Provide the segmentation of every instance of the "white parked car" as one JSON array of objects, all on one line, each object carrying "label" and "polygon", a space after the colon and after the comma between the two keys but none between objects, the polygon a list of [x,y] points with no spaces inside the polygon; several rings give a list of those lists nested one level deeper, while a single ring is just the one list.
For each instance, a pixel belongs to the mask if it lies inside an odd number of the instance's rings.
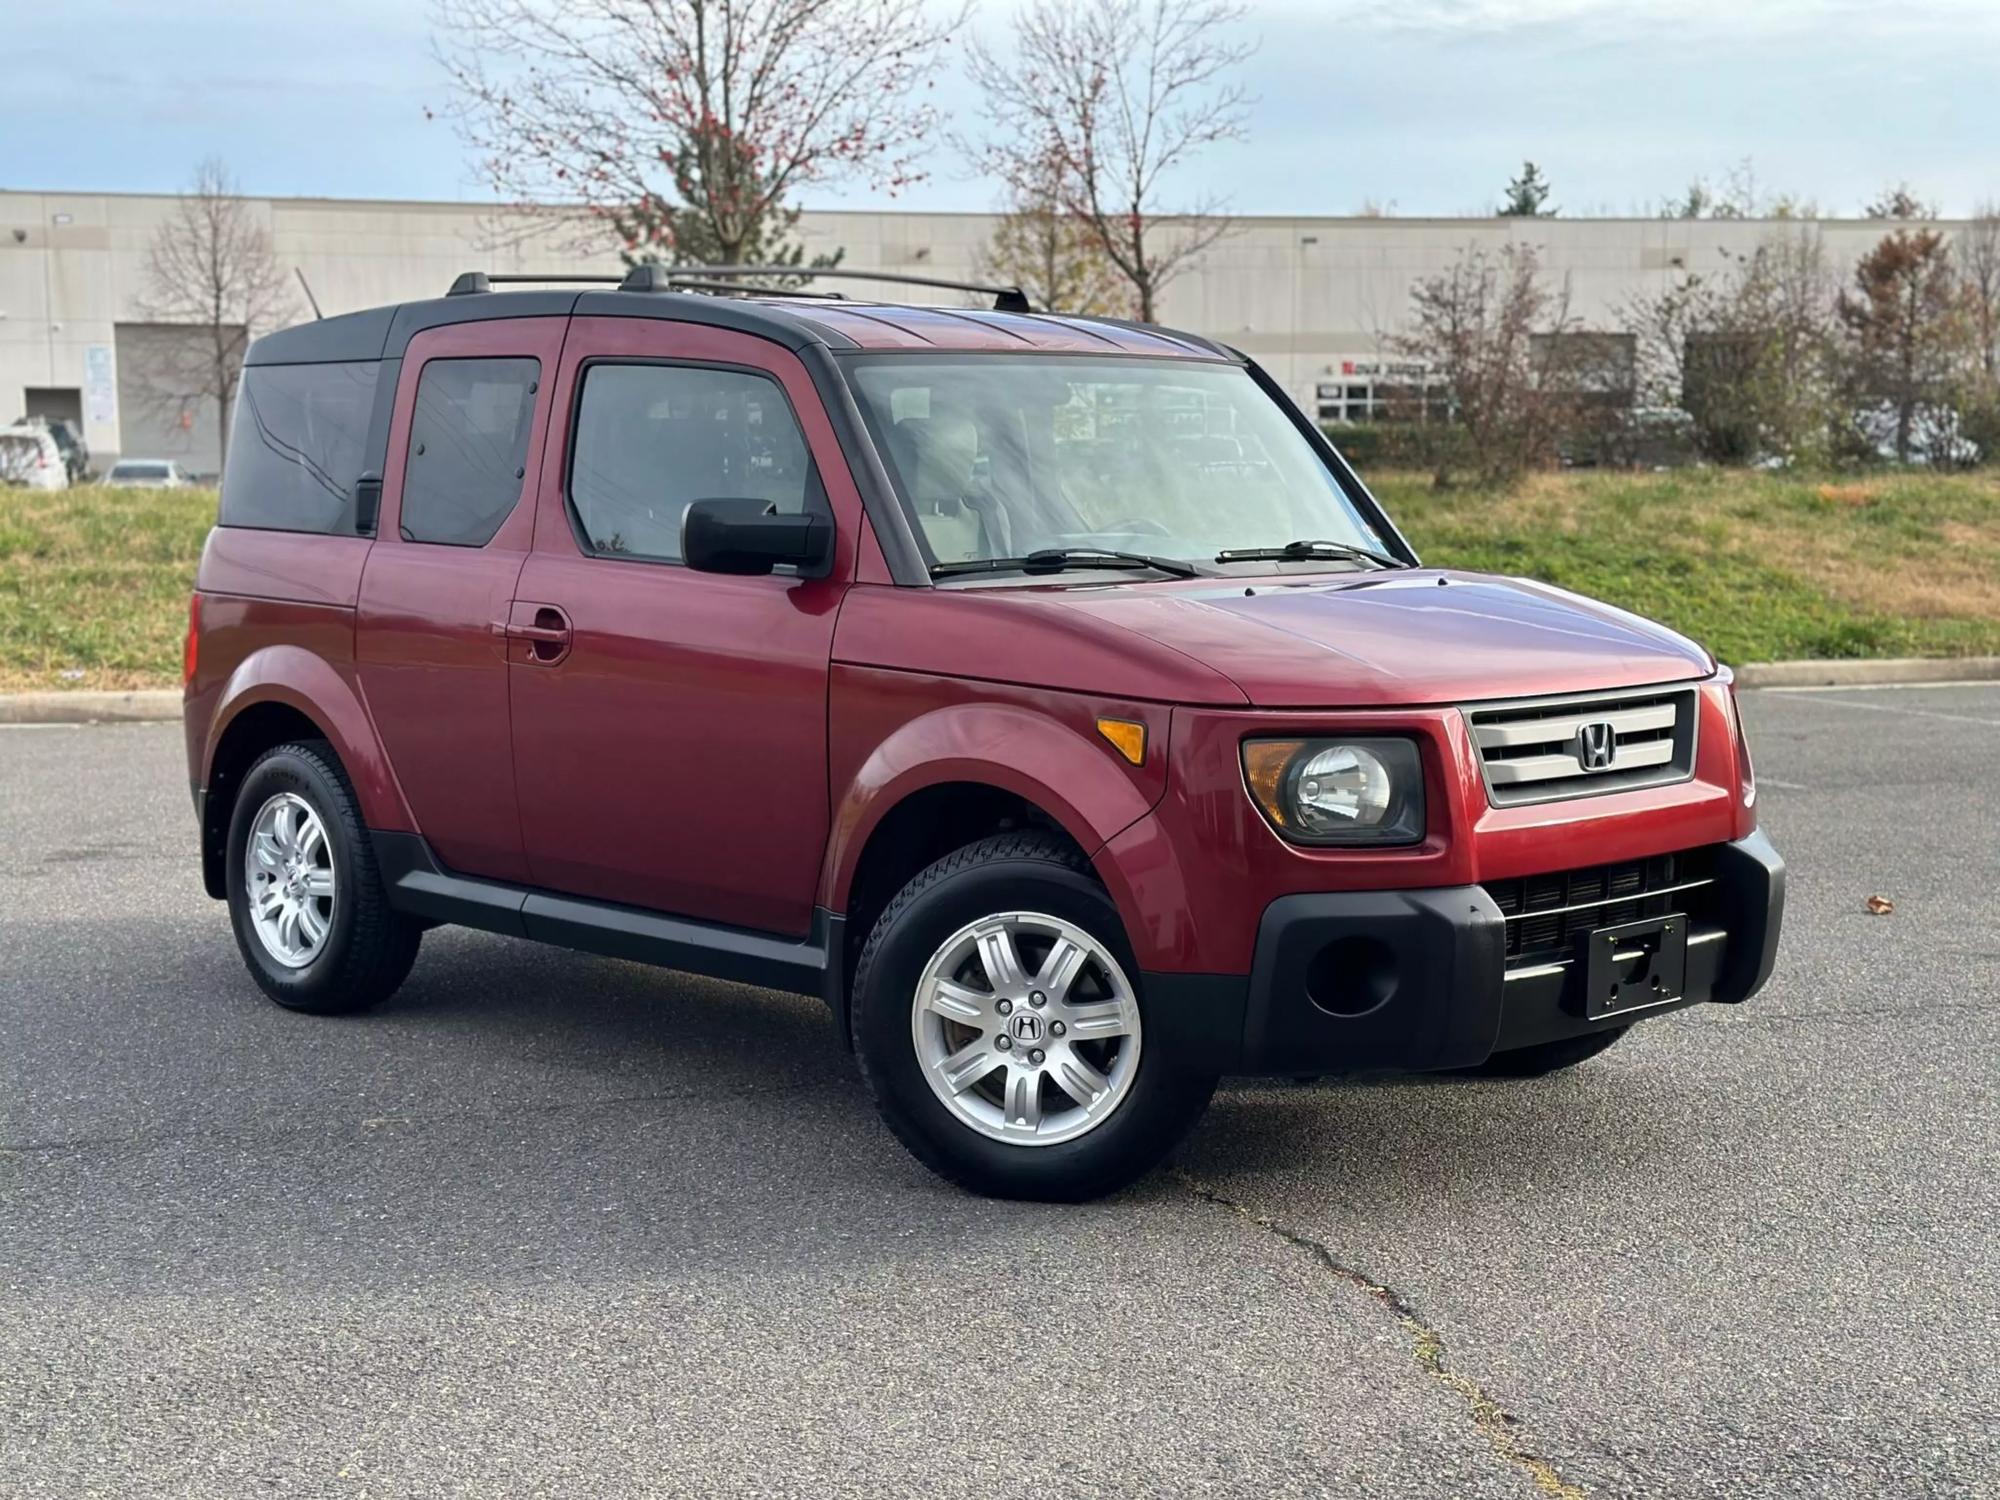
[{"label": "white parked car", "polygon": [[173,461],[159,460],[125,459],[114,464],[106,477],[105,483],[117,487],[178,487],[192,484],[192,478]]},{"label": "white parked car", "polygon": [[34,489],[57,490],[67,488],[69,481],[67,468],[61,448],[46,427],[22,424],[0,430],[0,483],[26,486]]}]

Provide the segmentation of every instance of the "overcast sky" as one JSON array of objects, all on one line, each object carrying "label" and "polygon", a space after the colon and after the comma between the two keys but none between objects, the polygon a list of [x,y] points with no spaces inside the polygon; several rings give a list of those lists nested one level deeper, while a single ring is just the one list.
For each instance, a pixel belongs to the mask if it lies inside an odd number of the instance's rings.
[{"label": "overcast sky", "polygon": [[[1246,29],[1260,47],[1245,76],[1257,99],[1248,141],[1208,152],[1178,185],[1191,198],[1221,192],[1237,213],[1345,214],[1371,203],[1407,215],[1487,212],[1524,157],[1540,163],[1566,215],[1648,213],[1698,175],[1717,185],[1747,157],[1760,191],[1787,193],[1849,215],[1886,183],[1904,179],[1953,215],[2000,194],[2000,0],[1292,0],[1252,0]],[[467,199],[487,197],[448,125],[425,118],[448,94],[430,53],[425,0],[66,2],[22,7],[9,24],[5,90],[0,90],[0,188],[157,191],[180,187],[203,155],[222,155],[245,191],[262,194]],[[894,201],[917,208],[992,208],[993,189],[941,154],[927,180]],[[806,207],[885,206],[892,201],[857,185],[822,185],[805,194]],[[1002,37],[1011,0],[983,0],[975,25]]]}]

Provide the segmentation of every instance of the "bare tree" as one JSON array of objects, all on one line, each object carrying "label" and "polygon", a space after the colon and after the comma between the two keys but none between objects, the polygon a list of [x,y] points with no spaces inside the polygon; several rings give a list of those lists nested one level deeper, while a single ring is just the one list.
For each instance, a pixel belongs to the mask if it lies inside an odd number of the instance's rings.
[{"label": "bare tree", "polygon": [[1937,217],[1937,207],[1917,197],[1908,182],[1900,182],[1885,189],[1864,207],[1864,214],[1868,219],[1899,221],[1929,220]]},{"label": "bare tree", "polygon": [[1702,457],[1718,463],[1745,463],[1764,456],[1809,457],[1824,451],[1839,407],[1834,354],[1834,281],[1817,231],[1785,228],[1768,234],[1750,253],[1732,257],[1721,271],[1686,275],[1656,294],[1635,297],[1624,306],[1625,326],[1635,335],[1640,394],[1646,405],[1678,406],[1691,417],[1693,443]]},{"label": "bare tree", "polygon": [[972,74],[983,90],[993,137],[974,154],[1014,192],[1032,191],[1054,162],[1059,203],[1084,228],[1130,286],[1139,319],[1153,321],[1162,289],[1231,228],[1216,199],[1194,200],[1175,212],[1164,207],[1168,177],[1205,146],[1242,137],[1248,96],[1229,76],[1255,49],[1230,35],[1245,10],[1236,0],[1036,0],[1009,28],[1017,47],[1005,57],[976,42],[972,50]]},{"label": "bare tree", "polygon": [[1988,385],[2000,380],[2000,203],[1990,202],[1979,204],[1959,243],[1961,266],[1975,328],[1981,367]]},{"label": "bare tree", "polygon": [[[1517,242],[1494,253],[1468,246],[1445,271],[1419,281],[1412,287],[1409,331],[1391,341],[1398,352],[1424,360],[1445,390],[1482,480],[1503,484],[1553,457],[1562,433],[1575,412],[1584,382],[1569,362],[1584,345],[1570,312],[1568,284],[1554,291],[1543,285],[1538,252]],[[1435,478],[1440,487],[1450,481],[1447,459],[1441,458]]]},{"label": "bare tree", "polygon": [[211,157],[199,164],[191,186],[153,237],[147,254],[145,292],[134,301],[142,320],[200,330],[200,338],[153,340],[141,376],[149,401],[170,413],[183,413],[204,400],[216,403],[218,453],[226,458],[229,418],[248,341],[289,318],[296,309],[289,277],[274,256],[270,239],[237,192],[221,160]]},{"label": "bare tree", "polygon": [[1815,220],[1822,216],[1816,201],[1788,192],[1769,192],[1759,185],[1753,159],[1746,156],[1728,171],[1720,186],[1712,186],[1706,177],[1695,177],[1681,196],[1661,203],[1659,217],[1673,219],[1743,220],[1760,218]]},{"label": "bare tree", "polygon": [[573,203],[598,234],[609,233],[632,256],[656,256],[680,263],[762,256],[790,261],[782,242],[796,217],[787,202],[806,187],[854,177],[893,192],[922,178],[920,162],[938,125],[939,109],[925,97],[936,53],[964,14],[939,12],[924,0],[434,0],[435,50],[454,87],[453,118],[495,192],[519,204]]},{"label": "bare tree", "polygon": [[991,241],[978,257],[977,272],[982,279],[1020,286],[1036,306],[1050,310],[1086,314],[1128,314],[1131,289],[1085,223],[1064,210],[1060,161],[1049,160],[1039,178],[1011,188],[1009,206],[996,225]]}]

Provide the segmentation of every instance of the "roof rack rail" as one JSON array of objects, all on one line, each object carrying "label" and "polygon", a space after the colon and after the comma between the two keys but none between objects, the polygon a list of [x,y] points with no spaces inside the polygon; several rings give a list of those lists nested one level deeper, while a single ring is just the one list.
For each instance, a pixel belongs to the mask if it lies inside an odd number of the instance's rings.
[{"label": "roof rack rail", "polygon": [[[1020,286],[998,285],[848,267],[708,265],[676,268],[656,267],[662,281],[673,282],[690,276],[710,280],[754,276],[779,276],[809,278],[836,278],[911,285],[988,294],[994,297],[993,310],[1014,313],[1033,313],[1033,306]],[[635,267],[630,283],[644,267]]]},{"label": "roof rack rail", "polygon": [[[743,284],[727,279],[712,279],[704,277],[675,275],[670,278],[670,289],[689,289],[697,291],[757,295],[815,300],[849,300],[845,293],[834,291],[822,291],[793,288],[769,288]],[[653,290],[649,288],[625,288]]]},{"label": "roof rack rail", "polygon": [[446,296],[460,296],[490,292],[495,285],[509,284],[569,282],[618,285],[626,278],[613,274],[527,273],[490,273],[478,271],[459,273],[447,291]]},{"label": "roof rack rail", "polygon": [[736,277],[775,276],[810,279],[837,278],[894,283],[993,295],[993,311],[1027,314],[1035,310],[1020,286],[989,284],[846,267],[834,268],[766,265],[754,266],[735,265],[672,267],[650,262],[634,265],[626,274],[463,272],[454,279],[446,295],[453,297],[488,293],[497,285],[532,283],[578,283],[612,285],[627,291],[661,292],[683,286],[705,291],[772,291],[783,295],[840,299],[840,293],[735,286]]}]

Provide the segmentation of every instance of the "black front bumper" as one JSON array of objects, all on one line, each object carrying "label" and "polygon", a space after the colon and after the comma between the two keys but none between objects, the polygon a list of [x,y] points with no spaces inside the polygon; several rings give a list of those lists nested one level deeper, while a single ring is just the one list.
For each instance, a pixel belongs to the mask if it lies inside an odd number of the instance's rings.
[{"label": "black front bumper", "polygon": [[1701,1002],[1737,1003],[1758,992],[1773,969],[1784,900],[1784,865],[1762,832],[1712,850],[1712,884],[1690,918],[1681,997],[1642,1010],[1594,1020],[1584,1014],[1582,950],[1508,958],[1507,918],[1486,887],[1468,886],[1407,891],[1299,894],[1278,899],[1265,910],[1249,976],[1146,974],[1148,1038],[1198,1066],[1235,1074],[1288,1074],[1390,1069],[1422,1071],[1472,1066],[1499,1052],[1613,1027]]}]

